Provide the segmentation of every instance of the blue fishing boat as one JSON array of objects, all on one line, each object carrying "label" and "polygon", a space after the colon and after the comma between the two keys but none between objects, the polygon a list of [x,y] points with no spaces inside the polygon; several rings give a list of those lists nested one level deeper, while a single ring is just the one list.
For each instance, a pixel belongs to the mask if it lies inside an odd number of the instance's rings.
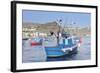
[{"label": "blue fishing boat", "polygon": [[[65,35],[67,36],[63,35],[63,38],[60,38],[57,44],[58,45],[53,46],[55,45],[51,46],[44,46],[46,51],[47,57],[60,57],[66,55],[75,54],[79,51],[78,50],[79,45],[78,47],[79,42],[77,42],[75,37],[71,36],[68,34]],[[53,44],[53,43],[54,42],[50,43]],[[77,38],[77,40],[78,40],[78,39]],[[48,39],[48,41],[49,41],[49,40]]]}]

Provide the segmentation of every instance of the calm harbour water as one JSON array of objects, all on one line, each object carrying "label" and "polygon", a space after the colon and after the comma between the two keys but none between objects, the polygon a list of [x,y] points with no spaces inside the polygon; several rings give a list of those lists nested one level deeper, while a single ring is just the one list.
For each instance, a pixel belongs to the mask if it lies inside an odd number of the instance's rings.
[{"label": "calm harbour water", "polygon": [[23,63],[35,62],[39,62],[52,61],[60,61],[65,60],[63,61],[67,60],[65,61],[70,60],[86,60],[91,59],[91,46],[90,48],[91,45],[90,40],[91,42],[91,38],[89,37],[86,37],[82,38],[82,43],[80,48],[79,49],[77,54],[69,55],[71,56],[66,56],[58,58],[47,58],[46,55],[45,48],[42,47],[44,46],[30,46],[30,41],[24,40],[23,41],[22,55],[22,59]]}]

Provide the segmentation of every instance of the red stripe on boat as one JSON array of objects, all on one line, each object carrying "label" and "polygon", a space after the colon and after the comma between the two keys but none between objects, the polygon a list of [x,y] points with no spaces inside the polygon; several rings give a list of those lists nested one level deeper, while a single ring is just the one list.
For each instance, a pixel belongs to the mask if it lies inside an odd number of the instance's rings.
[{"label": "red stripe on boat", "polygon": [[33,42],[32,41],[31,46],[42,45],[42,43]]}]

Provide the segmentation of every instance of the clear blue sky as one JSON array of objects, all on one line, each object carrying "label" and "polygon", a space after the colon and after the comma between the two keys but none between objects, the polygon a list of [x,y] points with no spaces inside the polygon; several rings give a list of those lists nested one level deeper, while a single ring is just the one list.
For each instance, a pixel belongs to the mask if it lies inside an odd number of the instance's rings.
[{"label": "clear blue sky", "polygon": [[62,20],[62,24],[66,25],[74,23],[76,23],[73,25],[78,26],[90,26],[91,22],[91,14],[89,13],[84,13],[70,12],[62,12],[48,11],[42,11],[28,10],[23,10],[23,22],[36,23],[44,23],[56,21],[60,19]]}]

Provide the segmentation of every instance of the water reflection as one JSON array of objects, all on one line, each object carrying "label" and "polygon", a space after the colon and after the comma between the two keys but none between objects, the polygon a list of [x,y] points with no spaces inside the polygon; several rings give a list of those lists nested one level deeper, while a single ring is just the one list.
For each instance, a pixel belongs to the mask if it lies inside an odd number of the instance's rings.
[{"label": "water reflection", "polygon": [[56,58],[47,58],[46,54],[47,53],[43,51],[45,51],[45,47],[44,49],[43,46],[32,46],[34,47],[30,46],[30,42],[26,40],[23,40],[23,44],[22,42],[23,46],[23,48],[22,53],[23,51],[22,56],[23,63],[34,62],[38,62],[53,61],[58,61],[73,60],[86,60],[91,59],[91,49],[90,45],[91,45],[90,41],[91,41],[90,37],[85,37],[84,36],[83,41],[80,48],[79,49],[77,54],[70,55],[66,55],[62,57]]}]

